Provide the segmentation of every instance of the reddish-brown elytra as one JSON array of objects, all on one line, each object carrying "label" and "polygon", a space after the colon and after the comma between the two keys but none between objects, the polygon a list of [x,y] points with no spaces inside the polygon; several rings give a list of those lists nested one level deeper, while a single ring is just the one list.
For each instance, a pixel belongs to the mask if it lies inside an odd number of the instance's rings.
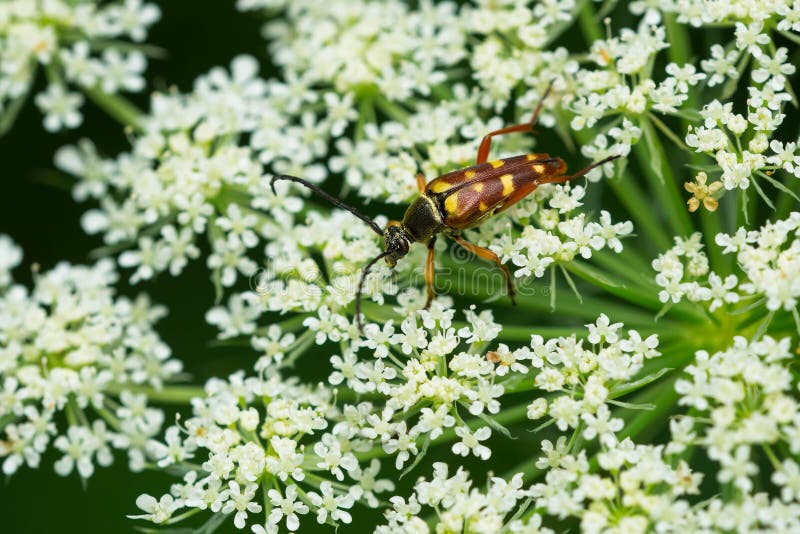
[{"label": "reddish-brown elytra", "polygon": [[374,231],[385,238],[385,250],[369,262],[362,272],[357,291],[355,312],[358,325],[362,328],[360,305],[364,281],[371,267],[383,257],[391,267],[409,252],[410,243],[418,242],[427,244],[428,250],[425,273],[427,289],[427,308],[434,297],[434,246],[437,235],[443,233],[453,238],[458,244],[474,254],[496,263],[505,276],[509,297],[514,300],[514,286],[508,269],[491,250],[468,242],[460,236],[462,230],[479,225],[487,219],[509,208],[524,198],[542,184],[563,183],[584,175],[594,168],[620,157],[613,155],[593,164],[572,175],[566,175],[567,165],[562,159],[541,153],[523,155],[487,161],[493,136],[532,130],[550,88],[549,86],[528,122],[503,128],[489,133],[482,139],[475,166],[450,172],[427,183],[422,173],[416,176],[419,195],[407,209],[402,221],[391,221],[383,231],[374,221],[343,202],[303,179],[287,175],[273,176],[271,183],[274,192],[274,181],[287,180],[301,184],[336,206],[351,212],[369,225]]}]

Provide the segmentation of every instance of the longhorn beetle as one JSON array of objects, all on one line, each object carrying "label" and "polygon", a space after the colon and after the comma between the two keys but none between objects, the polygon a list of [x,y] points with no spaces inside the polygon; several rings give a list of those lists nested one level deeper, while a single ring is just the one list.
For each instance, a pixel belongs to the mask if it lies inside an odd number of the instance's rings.
[{"label": "longhorn beetle", "polygon": [[564,183],[582,176],[595,168],[619,157],[618,155],[607,157],[571,175],[565,175],[568,166],[562,159],[542,153],[528,154],[488,161],[492,138],[500,135],[531,130],[552,87],[552,82],[533,112],[530,121],[493,131],[484,136],[478,150],[476,164],[467,168],[450,172],[428,182],[420,172],[416,176],[419,195],[407,209],[402,221],[390,221],[384,231],[370,218],[306,180],[290,175],[274,175],[270,184],[274,193],[276,180],[286,180],[301,184],[337,207],[347,210],[367,224],[376,233],[385,238],[385,250],[369,262],[361,273],[356,296],[355,314],[359,329],[363,332],[360,309],[363,285],[370,269],[383,257],[391,268],[409,252],[410,244],[415,242],[426,243],[428,249],[425,273],[427,292],[426,309],[434,299],[434,244],[439,233],[445,233],[467,250],[485,259],[495,262],[505,275],[508,295],[514,302],[514,287],[508,268],[492,250],[467,242],[460,235],[462,230],[479,225],[488,218],[509,208],[524,198],[542,184]]}]

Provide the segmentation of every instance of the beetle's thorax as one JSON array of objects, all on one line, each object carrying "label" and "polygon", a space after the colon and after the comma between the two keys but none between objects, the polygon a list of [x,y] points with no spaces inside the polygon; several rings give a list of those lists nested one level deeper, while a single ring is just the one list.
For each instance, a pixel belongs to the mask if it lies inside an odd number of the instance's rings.
[{"label": "beetle's thorax", "polygon": [[418,197],[408,208],[403,218],[402,224],[403,228],[412,240],[416,242],[428,242],[435,235],[443,231],[445,228],[441,212],[435,201],[428,196],[424,194]]}]

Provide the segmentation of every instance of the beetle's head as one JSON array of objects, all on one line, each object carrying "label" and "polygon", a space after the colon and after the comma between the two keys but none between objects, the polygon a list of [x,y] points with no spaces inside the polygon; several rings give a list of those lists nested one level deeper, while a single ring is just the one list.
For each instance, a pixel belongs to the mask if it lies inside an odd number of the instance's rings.
[{"label": "beetle's head", "polygon": [[387,226],[384,232],[386,250],[386,254],[385,258],[387,263],[390,267],[394,267],[398,260],[408,254],[410,245],[410,241],[406,233],[400,225],[396,224]]}]

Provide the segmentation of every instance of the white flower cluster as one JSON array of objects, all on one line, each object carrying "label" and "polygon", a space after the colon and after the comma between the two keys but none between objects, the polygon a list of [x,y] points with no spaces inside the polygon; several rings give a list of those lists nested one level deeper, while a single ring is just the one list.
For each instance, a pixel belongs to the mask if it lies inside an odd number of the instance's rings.
[{"label": "white flower cluster", "polygon": [[415,485],[413,494],[406,500],[398,495],[389,499],[393,507],[384,513],[388,523],[375,529],[376,534],[430,532],[429,526],[420,515],[424,506],[432,509],[430,514],[437,513],[436,532],[468,532],[478,534],[493,534],[503,532],[523,532],[545,534],[552,534],[552,530],[540,527],[542,518],[537,514],[528,514],[525,518],[509,520],[509,514],[516,511],[530,493],[523,489],[522,474],[517,474],[509,482],[499,477],[491,477],[484,491],[474,486],[467,473],[461,466],[452,477],[447,464],[438,462],[433,464],[434,473],[431,480],[420,478]]},{"label": "white flower cluster", "polygon": [[370,91],[377,90],[390,101],[404,101],[419,95],[429,95],[433,87],[448,79],[447,70],[465,58],[467,36],[455,2],[422,2],[416,9],[399,0],[391,0],[378,3],[361,0],[322,3],[312,0],[269,2],[275,7],[280,3],[286,14],[267,24],[263,33],[273,40],[269,46],[273,59],[283,70],[286,79],[291,81],[296,93],[321,84],[331,85],[340,93],[354,93],[360,98]]},{"label": "white flower cluster", "polygon": [[800,294],[800,279],[797,275],[800,270],[800,212],[792,212],[786,219],[767,223],[759,230],[748,230],[741,226],[734,235],[720,234],[716,236],[716,246],[723,247],[722,254],[736,253],[737,264],[744,274],[743,282],[734,274],[723,277],[710,270],[708,258],[702,250],[701,236],[697,232],[688,239],[676,238],[676,246],[654,260],[652,265],[657,274],[655,280],[662,289],[659,294],[660,301],[677,303],[684,298],[692,302],[710,302],[709,308],[712,312],[726,303],[733,304],[747,298],[762,298],[767,309],[771,311],[784,310],[797,315],[797,305]]},{"label": "white flower cluster", "polygon": [[[455,323],[455,311],[437,299],[430,309],[413,313],[395,328],[393,322],[367,324],[365,339],[351,341],[344,354],[331,357],[333,370],[328,381],[334,388],[302,386],[277,374],[274,360],[257,363],[261,376],[247,379],[239,372],[227,381],[213,380],[206,385],[207,396],[193,401],[193,417],[167,431],[166,443],[148,448],[160,467],[173,466],[188,470],[183,483],[173,485],[170,493],[161,497],[141,496],[137,504],[147,513],[137,517],[160,523],[170,521],[184,508],[234,514],[234,524],[240,529],[249,524],[254,532],[274,532],[282,521],[290,531],[298,528],[301,515],[314,513],[318,522],[349,523],[349,510],[357,501],[374,508],[381,502],[378,494],[394,490],[392,482],[377,478],[381,467],[376,457],[395,456],[394,468],[410,470],[427,454],[429,446],[447,441],[453,454],[489,459],[492,453],[488,441],[493,429],[508,436],[509,431],[496,419],[510,408],[501,405],[504,395],[539,389],[566,393],[551,402],[550,416],[564,418],[563,401],[578,396],[575,419],[585,421],[584,438],[616,443],[619,419],[611,419],[608,405],[641,369],[643,360],[657,355],[655,335],[644,340],[633,330],[625,340],[616,333],[622,324],[610,324],[605,315],[589,327],[589,340],[597,352],[585,351],[573,336],[545,342],[535,335],[531,346],[513,350],[501,343],[487,351],[502,329],[489,312],[465,311],[466,323]],[[272,327],[262,343],[278,362],[322,333],[322,341],[331,336],[320,311],[320,325],[297,338]],[[487,529],[517,505],[516,501],[486,510]],[[522,480],[506,487],[498,480],[492,494],[527,496],[518,492]],[[526,403],[516,406],[510,423],[522,421],[539,403],[538,399],[529,408]],[[247,514],[262,512],[265,518],[253,525]],[[458,520],[458,513],[474,515],[460,507],[451,509],[453,522]],[[530,385],[523,381],[530,371],[537,373]],[[561,373],[561,386],[555,387],[554,373]],[[405,510],[405,501],[391,500]],[[357,352],[372,355],[359,360]],[[340,393],[345,402],[333,402]],[[256,495],[267,490],[266,499]],[[391,521],[402,522],[398,514]]]},{"label": "white flower cluster", "polygon": [[585,450],[573,455],[563,445],[556,451],[550,450],[538,463],[546,464],[545,482],[526,485],[522,474],[518,473],[508,480],[491,476],[483,492],[474,485],[461,466],[452,477],[448,477],[448,466],[442,463],[434,463],[434,477],[429,481],[422,478],[416,483],[414,492],[407,500],[399,496],[391,497],[392,507],[384,513],[388,523],[375,531],[380,533],[399,532],[409,533],[428,532],[429,527],[422,515],[423,507],[429,507],[438,532],[512,533],[519,532],[550,534],[555,531],[549,525],[563,530],[566,520],[579,519],[581,532],[588,533],[670,531],[701,532],[700,525],[708,524],[707,518],[715,518],[709,512],[693,510],[687,497],[698,493],[702,475],[692,472],[685,460],[679,460],[673,465],[673,457],[664,454],[664,446],[637,445],[627,438],[621,442],[604,445],[591,464]]},{"label": "white flower cluster", "polygon": [[756,21],[747,26],[742,23],[736,23],[736,47],[728,52],[720,45],[714,45],[711,49],[712,58],[701,61],[701,65],[710,75],[708,86],[724,83],[726,79],[737,80],[751,56],[754,64],[750,76],[746,106],[742,113],[735,112],[733,102],[715,99],[706,104],[701,111],[703,126],[691,127],[685,137],[686,144],[696,152],[706,154],[714,158],[721,172],[721,182],[726,190],[747,189],[752,182],[758,193],[765,198],[758,182],[762,180],[776,184],[770,174],[779,168],[800,177],[797,167],[800,161],[796,142],[784,142],[771,138],[785,118],[782,107],[793,98],[786,78],[795,73],[796,68],[789,59],[787,48],[776,48],[762,21]]},{"label": "white flower cluster", "polygon": [[766,300],[766,308],[771,311],[779,310],[790,311],[797,317],[798,298],[800,298],[800,224],[800,212],[792,212],[786,219],[767,223],[758,230],[747,231],[741,227],[734,235],[720,234],[716,236],[716,244],[724,248],[723,253],[736,253],[737,262],[748,280],[738,287],[745,294],[763,296]]},{"label": "white flower cluster", "polygon": [[712,312],[727,303],[737,303],[740,299],[739,293],[735,291],[738,285],[738,278],[733,274],[723,277],[711,271],[707,256],[703,250],[702,236],[698,231],[687,239],[675,237],[676,245],[653,261],[652,266],[656,273],[655,281],[662,289],[659,293],[659,301],[676,303],[685,298],[691,302],[710,302],[709,308]]},{"label": "white flower cluster", "polygon": [[510,263],[515,278],[543,277],[549,268],[570,262],[577,258],[590,259],[594,251],[606,248],[618,253],[623,249],[621,239],[633,233],[633,224],[629,221],[614,223],[608,211],[602,210],[598,221],[591,221],[585,214],[577,211],[586,192],[583,186],[554,186],[536,190],[531,196],[509,210],[513,218],[525,222],[535,219],[536,225],[526,224],[515,239],[509,233],[510,221],[501,219],[491,221],[468,233],[478,244],[487,247],[498,255],[503,263]]},{"label": "white flower cluster", "polygon": [[760,4],[755,4],[746,0],[731,0],[710,5],[702,0],[683,0],[676,2],[668,0],[635,1],[630,10],[635,13],[643,13],[647,7],[647,19],[652,22],[657,22],[661,19],[659,11],[675,13],[678,21],[696,27],[721,23],[740,23],[749,22],[750,40],[758,42],[757,38],[766,24],[774,23],[778,30],[800,32],[800,7],[792,0],[776,0]]},{"label": "white flower cluster", "polygon": [[651,531],[666,532],[702,532],[686,496],[698,494],[702,475],[692,472],[685,460],[674,461],[672,456],[665,455],[664,446],[639,445],[627,438],[620,442],[606,444],[596,456],[597,467],[592,466],[584,449],[574,455],[565,450],[550,452],[546,461],[550,466],[545,476],[545,482],[534,484],[528,493],[534,498],[534,509],[560,519],[571,517],[579,518],[581,531],[587,533],[626,532],[642,533]]},{"label": "white flower cluster", "polygon": [[[477,347],[484,347],[498,336],[502,327],[494,321],[490,311],[478,313],[468,309],[465,313],[467,325],[457,329],[453,322],[456,311],[437,300],[429,309],[412,313],[395,328],[393,321],[367,325],[364,339],[352,344],[346,353],[331,357],[334,370],[328,381],[335,386],[342,384],[359,394],[376,394],[386,399],[381,411],[366,404],[356,407],[365,417],[356,424],[358,433],[379,442],[386,454],[396,454],[395,467],[399,470],[413,457],[424,455],[429,444],[451,428],[459,439],[451,447],[453,453],[462,456],[474,455],[486,460],[492,452],[484,443],[491,435],[491,427],[484,425],[468,426],[461,414],[465,412],[487,421],[501,410],[500,398],[506,390],[496,379],[510,373],[528,373],[524,354],[513,353],[502,343],[494,354],[497,362],[492,361]],[[356,354],[361,346],[375,358],[365,361],[359,360]],[[408,414],[420,407],[419,417],[412,421]]]},{"label": "white flower cluster", "polygon": [[623,419],[613,417],[609,406],[615,403],[614,399],[625,392],[625,387],[642,369],[646,359],[658,357],[658,339],[655,334],[643,339],[637,331],[630,330],[627,337],[621,337],[618,331],[623,327],[623,323],[611,323],[606,314],[601,314],[595,323],[586,325],[589,332],[587,339],[592,348],[585,348],[583,340],[577,340],[575,336],[544,340],[541,336],[533,335],[530,349],[526,349],[534,363],[540,370],[534,379],[535,388],[551,394],[548,398],[538,397],[528,407],[528,418],[536,420],[549,415],[560,431],[582,428],[582,437],[587,440],[597,439],[604,443],[617,443],[616,435],[623,427]]},{"label": "white flower cluster", "polygon": [[[562,436],[555,445],[545,439],[536,467],[543,471],[544,481],[527,486],[521,473],[507,480],[492,476],[485,491],[477,490],[462,469],[449,478],[446,464],[435,464],[433,480],[419,479],[410,498],[391,497],[392,508],[385,512],[388,524],[378,528],[382,532],[426,532],[431,520],[424,519],[423,506],[429,506],[438,531],[503,532],[552,532],[546,526],[562,526],[572,518],[579,520],[581,532],[683,532],[756,531],[786,532],[800,529],[800,466],[791,456],[780,463],[775,453],[785,449],[796,456],[800,450],[800,415],[796,398],[797,380],[787,367],[792,360],[789,337],[778,341],[766,336],[752,343],[738,336],[731,348],[711,355],[704,351],[697,352],[695,363],[686,368],[689,378],[679,379],[675,385],[681,404],[694,410],[692,415],[683,415],[671,421],[672,439],[666,446],[638,445],[628,438],[601,440],[599,452],[590,459],[585,448],[574,450]],[[682,455],[699,445],[721,466],[715,477],[732,492],[700,501],[703,474],[693,470]],[[757,449],[764,451],[773,488],[753,491],[763,487],[763,467],[759,467]],[[609,324],[593,325],[591,336],[602,336]]]},{"label": "white flower cluster", "polygon": [[[245,378],[243,373],[236,373],[226,381],[215,379],[206,383],[206,397],[193,400],[193,415],[181,425],[167,429],[165,444],[151,448],[160,467],[174,466],[187,472],[182,482],[172,485],[170,492],[157,499],[148,495],[140,496],[136,504],[146,513],[135,517],[158,523],[168,522],[180,510],[198,511],[209,510],[219,517],[234,513],[234,525],[240,529],[249,524],[255,534],[278,532],[281,523],[290,531],[298,530],[301,516],[312,513],[320,525],[348,523],[352,520],[348,511],[358,498],[372,507],[378,506],[378,494],[395,488],[390,481],[376,478],[381,465],[376,459],[364,466],[360,465],[354,453],[365,448],[348,430],[365,414],[361,411],[340,410],[334,403],[331,391],[325,388],[312,388],[298,384],[296,380],[278,376]],[[262,514],[255,522],[248,514]],[[346,472],[353,485],[344,482]],[[212,516],[210,522],[218,521]]]},{"label": "white flower cluster", "polygon": [[[130,280],[148,279],[165,270],[177,276],[190,260],[199,257],[198,236],[207,235],[212,252],[207,261],[219,285],[232,286],[240,274],[248,278],[256,272],[257,263],[248,257],[248,251],[258,244],[264,232],[264,225],[274,219],[288,225],[292,219],[289,214],[302,208],[301,201],[287,202],[274,196],[264,178],[262,167],[250,148],[237,145],[237,139],[253,128],[260,116],[276,108],[264,100],[265,83],[256,78],[257,65],[252,58],[241,57],[234,60],[230,74],[218,67],[196,81],[194,93],[188,94],[153,95],[151,114],[142,121],[143,133],[135,137],[132,151],[112,160],[100,159],[90,142],[63,148],[56,154],[56,165],[80,178],[73,191],[76,200],[94,198],[100,201],[100,208],[86,212],[82,224],[89,233],[103,233],[106,244],[117,249],[126,248],[135,243],[137,248],[123,252],[118,260],[122,266],[136,269]],[[262,212],[269,209],[271,218]]]},{"label": "white flower cluster", "polygon": [[[722,530],[752,531],[759,529],[786,532],[800,529],[800,467],[795,459],[800,451],[800,412],[797,399],[798,382],[790,368],[795,357],[791,352],[791,338],[775,339],[766,335],[752,342],[738,335],[728,349],[711,354],[704,350],[696,352],[694,363],[684,369],[689,376],[678,380],[674,388],[680,395],[679,404],[692,408],[691,414],[671,421],[672,439],[667,449],[673,453],[680,453],[699,444],[709,457],[720,465],[716,478],[720,484],[731,489],[735,498],[715,498],[707,504],[711,522],[707,524]],[[791,454],[781,463],[774,453],[788,449]],[[764,484],[768,477],[777,491],[767,493]],[[761,450],[769,462],[758,462]]]},{"label": "white flower cluster", "polygon": [[[502,425],[492,423],[493,418],[507,410],[501,403],[505,394],[537,389],[550,393],[562,392],[549,400],[539,396],[527,408],[527,417],[538,420],[548,414],[562,431],[582,425],[584,439],[611,441],[622,427],[622,419],[612,418],[609,407],[642,368],[644,360],[658,356],[656,335],[644,339],[635,331],[630,331],[627,338],[621,339],[618,333],[622,323],[611,324],[605,314],[588,327],[588,338],[594,350],[585,349],[575,336],[544,341],[541,336],[533,335],[531,345],[513,350],[501,342],[494,350],[485,350],[501,332],[502,326],[494,322],[491,312],[466,311],[467,326],[456,328],[453,321],[455,311],[436,301],[430,310],[422,310],[403,321],[397,330],[392,322],[368,325],[365,339],[359,343],[377,359],[370,361],[358,360],[355,349],[331,360],[335,370],[328,380],[333,385],[344,384],[357,393],[383,395],[387,399],[381,414],[368,415],[361,431],[367,437],[380,438],[385,453],[397,454],[395,467],[400,470],[408,459],[425,453],[429,443],[451,429],[460,440],[451,445],[452,453],[464,456],[472,454],[485,460],[491,456],[491,449],[483,442],[491,436],[491,428],[508,433]],[[482,427],[476,419],[468,426],[461,414],[465,412],[491,425]],[[412,423],[407,414],[417,412],[422,406],[419,417]],[[524,378],[530,372],[536,373],[530,384]]]},{"label": "white flower cluster", "polygon": [[[689,88],[698,84],[707,75],[697,72],[693,64],[679,65],[671,62],[665,67],[666,77],[657,84],[651,74],[658,53],[669,46],[666,40],[666,29],[662,26],[640,24],[636,31],[626,28],[621,29],[619,36],[596,41],[592,44],[590,58],[604,70],[577,69],[574,76],[575,93],[570,100],[570,107],[575,114],[570,126],[577,131],[595,126],[600,119],[611,114],[635,117],[650,110],[662,113],[675,113],[687,99]],[[595,137],[594,146],[583,150],[602,150],[600,157],[613,153],[637,141],[642,132],[637,128],[624,127],[616,132],[609,131],[610,138],[622,141],[621,145],[606,148],[607,142],[605,136]]]},{"label": "white flower cluster", "polygon": [[[23,465],[38,467],[43,454],[51,445],[64,455],[55,463],[56,473],[66,476],[75,468],[83,479],[92,475],[95,465],[107,466],[113,461],[112,448],[127,450],[131,470],[142,470],[146,457],[146,442],[160,431],[164,416],[161,410],[148,407],[146,395],[136,391],[144,387],[159,389],[165,381],[174,379],[181,370],[181,362],[170,358],[170,351],[153,330],[153,325],[166,311],[151,304],[145,296],[132,300],[116,296],[112,287],[117,278],[111,261],[102,261],[91,267],[74,266],[63,263],[48,272],[36,275],[32,291],[17,283],[0,289],[0,417],[3,421],[0,445],[3,472],[10,476]],[[0,237],[0,262],[11,265],[18,260],[18,250],[4,237]]]},{"label": "white flower cluster", "polygon": [[[627,156],[642,135],[643,124],[656,120],[649,110],[665,114],[678,114],[687,100],[689,89],[707,78],[693,64],[668,63],[663,80],[656,82],[652,73],[658,52],[668,47],[665,27],[642,20],[637,29],[621,28],[619,35],[593,41],[588,57],[571,54],[563,46],[550,51],[548,45],[567,28],[579,9],[587,9],[583,4],[571,1],[543,2],[530,7],[523,2],[500,2],[476,1],[477,6],[464,8],[470,31],[480,35],[480,41],[470,55],[470,63],[482,90],[480,100],[483,105],[500,108],[516,90],[518,107],[525,109],[537,103],[542,85],[554,77],[556,97],[569,112],[569,116],[557,113],[559,120],[569,120],[570,127],[576,131],[592,129],[608,117],[615,117],[602,133],[594,133],[591,142],[584,143],[581,149],[584,155],[596,160],[612,155]],[[552,114],[544,114],[543,123],[551,125],[556,123]],[[591,180],[599,179],[602,174],[600,168],[587,176]],[[614,167],[609,163],[601,170],[610,176]],[[648,135],[653,131],[648,124]]]},{"label": "white flower cluster", "polygon": [[[254,287],[248,291],[233,294],[225,305],[213,307],[206,315],[208,322],[220,328],[219,338],[249,336],[254,349],[265,352],[264,364],[280,362],[289,349],[307,347],[306,340],[316,339],[318,345],[329,339],[334,342],[358,338],[358,331],[349,318],[364,265],[380,251],[374,233],[365,225],[353,222],[352,214],[342,211],[336,211],[324,216],[310,211],[305,224],[278,225],[277,221],[265,226],[270,241],[265,248],[267,256],[265,265],[254,278]],[[399,263],[393,272],[382,262],[371,271],[363,286],[363,301],[373,300],[384,305],[384,296],[398,294],[397,282],[389,277],[393,274],[397,280],[408,280],[412,286],[422,285],[421,276],[413,277],[423,263],[424,247],[416,247],[409,256]],[[259,319],[269,312],[314,314],[302,323],[309,328],[294,342],[293,334],[288,347],[274,344],[281,336],[281,329],[277,324],[264,329],[258,325]],[[398,313],[412,313],[423,306],[425,301],[417,287],[411,287],[398,297]]]},{"label": "white flower cluster", "polygon": [[87,90],[113,94],[123,91],[137,92],[142,90],[145,84],[142,76],[147,64],[145,55],[129,43],[122,43],[120,39],[128,38],[138,43],[146,38],[148,28],[160,18],[160,11],[157,6],[138,0],[108,2],[100,6],[92,2],[72,2],[65,0],[9,0],[0,4],[0,115],[11,122],[32,88],[38,65],[42,65],[46,71],[48,82],[47,89],[37,95],[35,102],[45,115],[44,126],[49,131],[78,127],[83,120],[79,109],[83,102],[83,95],[68,90],[68,84]]}]

